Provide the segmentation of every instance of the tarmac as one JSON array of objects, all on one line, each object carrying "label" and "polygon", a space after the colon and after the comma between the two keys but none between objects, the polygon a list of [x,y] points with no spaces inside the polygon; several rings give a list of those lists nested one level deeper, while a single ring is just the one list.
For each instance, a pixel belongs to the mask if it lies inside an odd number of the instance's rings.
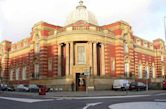
[{"label": "tarmac", "polygon": [[107,91],[93,91],[81,92],[77,92],[73,91],[72,93],[72,91],[68,92],[60,91],[62,92],[46,92],[46,95],[40,95],[36,92],[37,93],[25,92],[11,92],[3,91],[5,92],[0,92],[0,96],[3,95],[14,95],[27,96],[42,97],[50,98],[55,97],[89,97],[104,96],[120,96],[135,95],[154,95],[156,94],[163,95],[161,94],[166,95],[166,90],[156,90],[140,91],[115,91],[109,90]]}]

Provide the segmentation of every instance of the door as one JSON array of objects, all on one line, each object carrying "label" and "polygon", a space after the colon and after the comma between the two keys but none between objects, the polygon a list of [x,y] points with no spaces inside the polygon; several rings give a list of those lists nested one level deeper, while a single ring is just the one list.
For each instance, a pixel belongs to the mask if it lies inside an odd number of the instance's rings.
[{"label": "door", "polygon": [[82,73],[76,73],[76,91],[86,91],[86,76],[81,74]]}]

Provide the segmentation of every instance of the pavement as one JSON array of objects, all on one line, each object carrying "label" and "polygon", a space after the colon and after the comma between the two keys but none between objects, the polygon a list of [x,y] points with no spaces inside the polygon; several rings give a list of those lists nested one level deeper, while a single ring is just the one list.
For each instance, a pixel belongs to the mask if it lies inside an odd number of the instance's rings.
[{"label": "pavement", "polygon": [[132,109],[133,107],[136,109],[165,109],[166,105],[166,90],[159,90],[139,91],[113,91],[109,90],[111,91],[99,91],[79,92],[48,92],[46,95],[42,96],[38,95],[38,93],[22,92],[0,92],[0,109],[57,109],[55,108],[62,109]]},{"label": "pavement", "polygon": [[132,102],[128,103],[122,103],[114,104],[109,106],[109,109],[131,109],[131,107],[134,107],[134,109],[165,109],[166,105],[166,103],[164,102],[156,102],[158,103],[154,102]]},{"label": "pavement", "polygon": [[40,97],[48,98],[59,97],[89,97],[104,96],[119,96],[134,95],[153,95],[160,94],[158,95],[166,94],[166,90],[151,90],[147,91],[97,91],[81,92],[47,92],[46,95],[39,95],[38,93],[22,92],[0,92],[0,95],[16,95],[25,96]]}]

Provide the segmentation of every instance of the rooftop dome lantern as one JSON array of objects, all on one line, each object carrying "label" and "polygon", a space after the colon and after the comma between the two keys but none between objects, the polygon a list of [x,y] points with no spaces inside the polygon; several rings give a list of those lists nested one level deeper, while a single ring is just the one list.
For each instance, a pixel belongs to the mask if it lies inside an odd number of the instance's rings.
[{"label": "rooftop dome lantern", "polygon": [[98,25],[97,21],[93,13],[87,10],[87,7],[82,3],[84,3],[83,0],[80,0],[79,3],[79,5],[75,7],[77,8],[72,12],[71,13],[68,17],[65,23],[65,25],[69,25],[76,22],[80,20],[82,20],[86,22],[91,24]]}]

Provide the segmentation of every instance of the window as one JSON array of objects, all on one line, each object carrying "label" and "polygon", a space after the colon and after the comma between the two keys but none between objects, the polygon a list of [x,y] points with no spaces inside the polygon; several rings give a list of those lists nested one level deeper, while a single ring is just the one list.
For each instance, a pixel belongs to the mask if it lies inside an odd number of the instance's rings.
[{"label": "window", "polygon": [[0,48],[0,52],[3,53],[3,48]]},{"label": "window", "polygon": [[164,61],[164,57],[161,53],[161,61]]},{"label": "window", "polygon": [[156,75],[154,63],[152,65],[152,77],[155,78],[156,78]]},{"label": "window", "polygon": [[148,47],[148,46],[147,42],[144,42],[144,47]]},{"label": "window", "polygon": [[16,71],[16,80],[19,80],[19,68],[17,68]]},{"label": "window", "polygon": [[166,75],[165,74],[165,69],[163,65],[162,67],[162,76]]},{"label": "window", "polygon": [[35,48],[35,53],[39,53],[40,51],[40,47],[39,43],[36,43]]},{"label": "window", "polygon": [[128,53],[128,44],[126,42],[124,45],[124,52],[127,53]]},{"label": "window", "polygon": [[149,67],[147,66],[146,65],[145,70],[146,79],[149,79]]},{"label": "window", "polygon": [[1,73],[1,77],[3,77],[3,75],[4,71],[2,69]]},{"label": "window", "polygon": [[141,45],[141,40],[139,39],[137,39],[136,42],[138,45]]},{"label": "window", "polygon": [[150,48],[151,49],[153,49],[153,45],[151,43]]},{"label": "window", "polygon": [[138,78],[141,79],[142,77],[142,65],[140,63],[138,66]]},{"label": "window", "polygon": [[129,63],[125,63],[125,76],[128,77],[129,77]]},{"label": "window", "polygon": [[48,61],[48,71],[52,71],[52,58],[49,58]]},{"label": "window", "polygon": [[115,60],[113,59],[111,63],[112,63],[111,70],[114,71],[115,71]]},{"label": "window", "polygon": [[22,80],[26,80],[26,67],[23,67],[22,72]]},{"label": "window", "polygon": [[39,64],[35,64],[35,68],[34,77],[35,79],[39,78]]},{"label": "window", "polygon": [[78,46],[77,49],[78,53],[78,57],[77,60],[78,58],[77,63],[80,64],[85,64],[86,62],[85,51],[85,47],[83,46]]},{"label": "window", "polygon": [[12,82],[13,78],[13,70],[11,70],[10,73],[10,79]]}]

